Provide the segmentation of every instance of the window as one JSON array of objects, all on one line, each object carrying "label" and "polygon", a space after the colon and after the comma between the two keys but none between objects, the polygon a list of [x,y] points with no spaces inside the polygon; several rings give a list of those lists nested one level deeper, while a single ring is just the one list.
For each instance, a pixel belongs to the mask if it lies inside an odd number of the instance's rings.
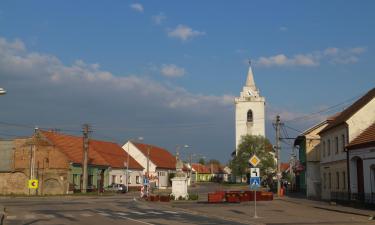
[{"label": "window", "polygon": [[330,156],[331,148],[331,143],[329,139],[327,142],[327,155]]},{"label": "window", "polygon": [[342,150],[344,153],[345,149],[346,141],[345,140],[345,136],[344,133],[341,137],[342,141],[341,139],[342,143]]},{"label": "window", "polygon": [[339,147],[338,138],[336,135],[335,140],[335,152],[337,155],[339,151]]},{"label": "window", "polygon": [[116,175],[112,175],[112,184],[116,183]]},{"label": "window", "polygon": [[328,176],[328,189],[331,190],[331,173],[329,173]]},{"label": "window", "polygon": [[123,182],[122,175],[120,175],[120,184],[124,183]]},{"label": "window", "polygon": [[342,172],[343,184],[343,185],[342,189],[345,190],[346,188],[346,173],[344,172]]},{"label": "window", "polygon": [[139,184],[140,184],[140,176],[136,176],[136,183]]},{"label": "window", "polygon": [[326,144],[324,140],[323,142],[323,146],[322,144],[323,152],[322,150],[323,154],[323,157],[325,157],[326,151]]},{"label": "window", "polygon": [[337,191],[340,187],[340,180],[339,176],[340,178],[339,172],[336,172],[336,184],[337,182],[336,187]]},{"label": "window", "polygon": [[326,177],[326,173],[324,173],[323,176],[323,189],[326,189],[326,184],[327,182]]},{"label": "window", "polygon": [[250,109],[247,113],[247,122],[253,122],[253,114],[251,110]]}]

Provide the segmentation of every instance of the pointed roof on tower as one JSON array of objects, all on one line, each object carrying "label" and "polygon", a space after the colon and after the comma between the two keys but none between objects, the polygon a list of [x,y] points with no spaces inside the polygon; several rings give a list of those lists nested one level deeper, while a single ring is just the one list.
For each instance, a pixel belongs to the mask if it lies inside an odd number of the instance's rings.
[{"label": "pointed roof on tower", "polygon": [[256,90],[256,88],[253,75],[251,64],[250,63],[249,68],[246,82],[246,86],[252,88],[254,90]]}]

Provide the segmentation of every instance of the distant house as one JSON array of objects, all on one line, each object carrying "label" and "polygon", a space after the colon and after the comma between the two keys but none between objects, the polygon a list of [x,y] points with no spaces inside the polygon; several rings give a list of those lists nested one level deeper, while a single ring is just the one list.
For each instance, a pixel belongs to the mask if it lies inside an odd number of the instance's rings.
[{"label": "distant house", "polygon": [[176,174],[176,160],[175,156],[171,154],[168,150],[157,146],[129,141],[122,146],[123,151],[127,152],[131,156],[143,167],[143,175],[149,178],[150,185],[154,185],[160,188],[165,188],[171,185],[170,184],[169,178],[171,174]]},{"label": "distant house", "polygon": [[[6,182],[0,182],[0,193],[5,194],[27,194],[36,195],[59,194],[65,194],[80,190],[82,181],[83,137],[68,135],[50,131],[39,130],[31,137],[0,142],[0,155],[5,156],[4,159],[7,163],[0,174],[0,179]],[[125,171],[123,162],[127,160],[126,154],[122,151],[121,147],[114,143],[90,139],[89,141],[88,162],[88,191],[92,191],[105,188],[110,184],[110,178],[120,170],[125,178]],[[39,188],[35,190],[27,188],[27,181],[30,179],[35,179],[39,181]],[[129,167],[134,171],[139,171],[140,175],[143,168],[132,159]]]},{"label": "distant house", "polygon": [[214,176],[214,175],[209,168],[205,165],[204,165],[197,163],[193,163],[192,166],[192,172],[194,176],[196,182],[204,182],[211,181]]},{"label": "distant house", "polygon": [[[335,200],[347,195],[347,193],[357,189],[350,182],[348,172],[348,164],[349,156],[345,146],[352,142],[357,137],[367,128],[375,122],[375,88],[374,88],[368,92],[343,111],[336,117],[323,129],[318,133],[321,138],[322,149],[321,154],[321,168],[320,166],[322,185],[322,199]],[[361,163],[358,157],[350,160],[357,160],[356,163]]]},{"label": "distant house", "polygon": [[299,192],[305,193],[307,198],[320,199],[321,197],[321,177],[320,168],[321,148],[321,144],[320,137],[318,133],[327,126],[329,122],[333,120],[336,116],[333,116],[322,122],[317,124],[310,128],[305,131],[296,138],[294,142],[294,146],[298,146],[299,155],[299,168],[295,168],[297,173],[296,188]]},{"label": "distant house", "polygon": [[375,204],[375,195],[374,197],[375,189],[375,122],[373,124],[363,131],[363,132],[350,142],[347,148],[349,152],[350,178],[350,182],[352,198],[358,200],[363,201],[367,203]]}]

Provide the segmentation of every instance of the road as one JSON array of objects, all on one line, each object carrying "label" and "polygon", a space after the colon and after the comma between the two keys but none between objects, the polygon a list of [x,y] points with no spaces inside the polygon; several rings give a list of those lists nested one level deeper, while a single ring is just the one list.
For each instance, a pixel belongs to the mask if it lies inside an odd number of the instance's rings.
[{"label": "road", "polygon": [[171,208],[168,203],[164,204],[160,203],[154,204],[133,199],[122,195],[117,196],[96,198],[80,197],[68,198],[64,197],[34,198],[25,198],[5,199],[1,200],[1,204],[5,206],[7,215],[5,225],[12,225],[51,224],[55,225],[72,224],[89,225],[102,224],[109,224],[113,225],[122,224],[132,224],[136,225],[153,224],[239,224],[242,224],[235,222],[217,218],[212,218],[202,215],[198,215],[181,210]]}]

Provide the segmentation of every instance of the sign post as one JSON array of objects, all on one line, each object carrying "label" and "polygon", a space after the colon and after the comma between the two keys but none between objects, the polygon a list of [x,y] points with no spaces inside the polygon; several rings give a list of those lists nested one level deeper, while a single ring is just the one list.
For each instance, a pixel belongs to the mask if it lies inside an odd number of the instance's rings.
[{"label": "sign post", "polygon": [[260,163],[260,159],[254,154],[249,160],[249,163],[255,168],[250,168],[250,189],[254,190],[254,218],[258,218],[257,213],[256,194],[257,189],[260,187],[260,169],[255,167]]}]

